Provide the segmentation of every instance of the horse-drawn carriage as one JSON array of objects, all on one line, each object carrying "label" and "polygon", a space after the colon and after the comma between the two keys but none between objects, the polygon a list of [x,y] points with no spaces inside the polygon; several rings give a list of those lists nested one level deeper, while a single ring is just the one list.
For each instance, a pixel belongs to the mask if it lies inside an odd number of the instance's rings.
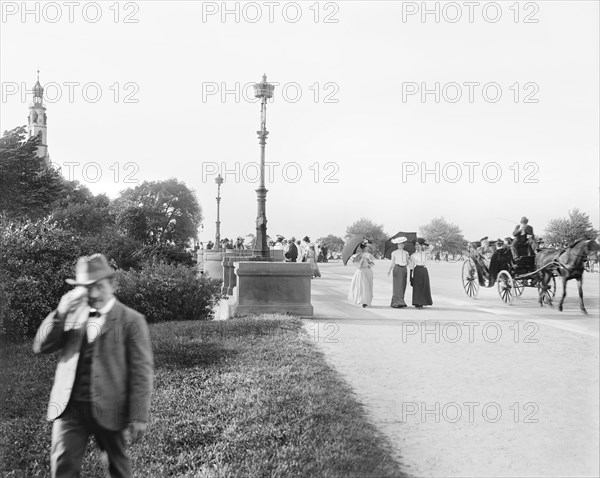
[{"label": "horse-drawn carriage", "polygon": [[[496,249],[488,262],[484,256],[478,251],[475,244],[469,244],[467,253],[468,258],[464,263],[462,269],[462,281],[465,292],[471,298],[477,297],[480,287],[491,288],[496,284],[499,295],[502,301],[507,304],[511,304],[515,298],[521,296],[526,287],[537,288],[538,294],[542,292],[542,285],[539,273],[535,266],[535,255],[523,255],[513,259],[511,250],[507,248]],[[553,274],[549,282],[543,289],[544,293],[550,301],[554,297],[556,290],[555,274]]]},{"label": "horse-drawn carriage", "polygon": [[558,308],[561,312],[566,295],[566,285],[568,280],[577,279],[581,310],[586,313],[583,298],[582,279],[588,257],[600,250],[600,244],[592,239],[582,237],[574,242],[568,247],[538,249],[535,255],[529,254],[518,255],[514,260],[510,248],[496,249],[488,263],[472,244],[468,246],[468,258],[462,266],[462,281],[464,290],[469,297],[473,298],[477,296],[480,287],[491,287],[496,283],[501,300],[510,305],[515,298],[521,296],[525,287],[537,287],[540,306],[546,303],[551,305],[556,292],[556,276],[561,276],[563,292]]}]

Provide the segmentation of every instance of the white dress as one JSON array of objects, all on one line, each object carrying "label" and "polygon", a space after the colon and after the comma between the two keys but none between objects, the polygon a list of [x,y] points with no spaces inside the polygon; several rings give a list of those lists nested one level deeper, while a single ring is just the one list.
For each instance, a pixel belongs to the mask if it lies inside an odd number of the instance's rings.
[{"label": "white dress", "polygon": [[353,276],[348,296],[348,300],[352,301],[353,304],[371,306],[373,298],[373,272],[371,268],[374,264],[374,256],[367,252],[354,255],[353,263],[357,269]]}]

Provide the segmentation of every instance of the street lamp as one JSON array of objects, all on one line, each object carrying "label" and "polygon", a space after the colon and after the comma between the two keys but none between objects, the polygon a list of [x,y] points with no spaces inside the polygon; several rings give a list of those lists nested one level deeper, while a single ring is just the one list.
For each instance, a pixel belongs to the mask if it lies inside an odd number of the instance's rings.
[{"label": "street lamp", "polygon": [[263,74],[262,82],[254,85],[255,97],[261,98],[261,129],[257,132],[261,149],[260,176],[260,183],[259,187],[256,191],[257,195],[257,201],[256,240],[254,250],[255,255],[263,259],[268,259],[269,255],[269,250],[267,244],[267,237],[266,200],[267,190],[265,186],[265,151],[266,139],[268,132],[266,129],[266,104],[268,99],[273,97],[274,85],[267,83],[266,78],[266,74]]},{"label": "street lamp", "polygon": [[216,198],[217,204],[217,217],[216,226],[215,245],[214,247],[217,251],[220,250],[220,199],[221,201],[220,192],[220,188],[224,181],[220,174],[214,179],[218,187],[218,193]]}]

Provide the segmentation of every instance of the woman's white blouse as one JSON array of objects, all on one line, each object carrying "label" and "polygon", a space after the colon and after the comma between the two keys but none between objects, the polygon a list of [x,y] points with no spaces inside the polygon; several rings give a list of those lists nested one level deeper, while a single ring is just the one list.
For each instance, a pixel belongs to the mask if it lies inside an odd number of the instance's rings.
[{"label": "woman's white blouse", "polygon": [[409,253],[405,250],[403,250],[397,249],[391,253],[391,261],[392,261],[391,265],[407,266],[408,265],[410,261],[410,257]]},{"label": "woman's white blouse", "polygon": [[371,268],[374,264],[374,259],[375,259],[373,255],[367,252],[362,252],[364,253],[359,253],[353,256],[353,262],[356,268]]},{"label": "woman's white blouse", "polygon": [[432,251],[434,247],[430,244],[425,250],[413,253],[410,257],[410,267],[413,268],[418,265],[425,266],[427,262],[427,254]]}]

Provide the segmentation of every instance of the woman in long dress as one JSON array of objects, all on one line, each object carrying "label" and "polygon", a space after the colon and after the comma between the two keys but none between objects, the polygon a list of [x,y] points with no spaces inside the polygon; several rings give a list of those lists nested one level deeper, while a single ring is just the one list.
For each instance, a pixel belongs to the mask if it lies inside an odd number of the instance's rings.
[{"label": "woman in long dress", "polygon": [[408,238],[404,237],[400,237],[398,238],[392,239],[392,243],[397,244],[397,250],[393,251],[391,255],[391,263],[388,272],[388,276],[393,272],[393,294],[391,302],[391,308],[401,308],[408,307],[404,299],[407,280],[407,267],[409,266],[410,256],[408,252],[404,250],[404,244]]},{"label": "woman in long dress", "polygon": [[318,250],[316,244],[311,243],[309,236],[305,236],[303,240],[305,243],[305,250],[306,262],[310,263],[313,271],[313,278],[317,277],[321,277],[320,271],[317,264]]},{"label": "woman in long dress", "polygon": [[413,289],[412,298],[412,305],[417,308],[421,308],[426,305],[433,305],[430,287],[430,283],[428,271],[426,266],[427,262],[427,254],[433,250],[433,246],[429,246],[423,238],[418,238],[415,247],[415,252],[410,257],[410,282]]},{"label": "woman in long dress", "polygon": [[371,306],[373,298],[373,272],[371,269],[374,264],[374,256],[368,250],[368,243],[364,242],[359,247],[359,252],[353,258],[353,263],[357,269],[352,279],[350,290],[348,295],[348,299],[357,305],[364,307]]}]

